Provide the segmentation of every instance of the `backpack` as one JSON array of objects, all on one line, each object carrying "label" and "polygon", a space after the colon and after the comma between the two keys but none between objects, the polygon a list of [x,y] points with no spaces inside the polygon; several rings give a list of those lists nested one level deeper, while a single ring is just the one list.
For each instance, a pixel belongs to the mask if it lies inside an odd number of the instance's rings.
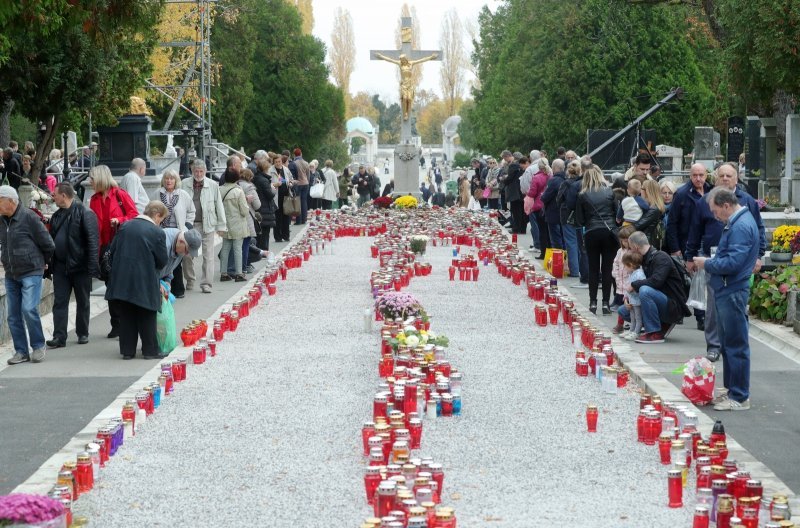
[{"label": "backpack", "polygon": [[569,220],[570,212],[566,210],[566,198],[572,182],[568,179],[565,179],[559,186],[555,200],[556,205],[558,209],[561,223],[570,223]]},{"label": "backpack", "polygon": [[691,286],[691,278],[688,272],[687,272],[685,263],[679,256],[669,255],[673,262],[673,264],[677,271],[683,285],[684,292],[687,298],[688,298]]}]

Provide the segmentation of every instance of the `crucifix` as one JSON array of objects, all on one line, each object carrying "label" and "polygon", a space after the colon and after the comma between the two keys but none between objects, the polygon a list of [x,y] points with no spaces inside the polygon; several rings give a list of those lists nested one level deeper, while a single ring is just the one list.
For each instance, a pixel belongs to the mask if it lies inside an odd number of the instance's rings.
[{"label": "crucifix", "polygon": [[437,50],[412,50],[412,17],[402,17],[401,28],[401,46],[399,50],[371,50],[370,60],[384,60],[400,67],[400,94],[401,98],[403,139],[411,139],[410,117],[415,95],[415,86],[412,78],[413,66],[431,60],[440,60],[441,52]]}]

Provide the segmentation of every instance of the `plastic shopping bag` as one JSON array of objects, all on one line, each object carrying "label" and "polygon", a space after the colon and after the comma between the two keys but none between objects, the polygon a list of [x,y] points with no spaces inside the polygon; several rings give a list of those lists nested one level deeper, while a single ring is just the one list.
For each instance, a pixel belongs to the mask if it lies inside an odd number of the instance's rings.
[{"label": "plastic shopping bag", "polygon": [[713,399],[713,392],[715,381],[715,369],[713,364],[704,357],[698,357],[690,360],[684,365],[683,370],[684,377],[681,389],[682,393],[695,405],[708,405]]},{"label": "plastic shopping bag", "polygon": [[692,277],[688,300],[686,303],[688,307],[700,310],[706,310],[706,274],[704,269],[698,269]]},{"label": "plastic shopping bag", "polygon": [[171,303],[167,299],[163,299],[161,309],[157,314],[157,338],[160,351],[162,355],[168,355],[177,345],[177,334],[174,311]]}]

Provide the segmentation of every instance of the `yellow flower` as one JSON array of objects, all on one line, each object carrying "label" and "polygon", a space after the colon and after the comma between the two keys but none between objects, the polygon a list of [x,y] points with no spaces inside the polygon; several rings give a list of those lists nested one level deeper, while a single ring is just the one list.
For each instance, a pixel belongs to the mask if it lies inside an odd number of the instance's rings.
[{"label": "yellow flower", "polygon": [[790,225],[782,225],[777,227],[773,233],[772,243],[773,245],[782,246],[788,249],[791,241],[800,230],[800,226]]}]

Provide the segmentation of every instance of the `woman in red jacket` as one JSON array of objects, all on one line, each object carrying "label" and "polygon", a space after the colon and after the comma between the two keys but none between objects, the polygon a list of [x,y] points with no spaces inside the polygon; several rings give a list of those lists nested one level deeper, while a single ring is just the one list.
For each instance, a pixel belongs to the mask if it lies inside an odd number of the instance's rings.
[{"label": "woman in red jacket", "polygon": [[538,163],[538,168],[533,177],[526,198],[526,202],[530,205],[526,206],[526,211],[529,215],[529,220],[531,225],[532,239],[534,246],[541,252],[536,258],[540,260],[544,259],[546,248],[550,245],[547,225],[545,221],[543,209],[544,205],[541,198],[552,172],[547,159],[541,157]]},{"label": "woman in red jacket", "polygon": [[[99,233],[99,246],[101,257],[105,250],[111,243],[121,224],[138,216],[136,206],[129,194],[124,190],[119,188],[108,167],[104,165],[99,165],[92,168],[87,177],[94,191],[90,201],[90,208],[97,217]],[[109,338],[118,337],[119,317],[116,309],[109,305],[109,312],[111,320],[111,330],[108,335]]]}]

